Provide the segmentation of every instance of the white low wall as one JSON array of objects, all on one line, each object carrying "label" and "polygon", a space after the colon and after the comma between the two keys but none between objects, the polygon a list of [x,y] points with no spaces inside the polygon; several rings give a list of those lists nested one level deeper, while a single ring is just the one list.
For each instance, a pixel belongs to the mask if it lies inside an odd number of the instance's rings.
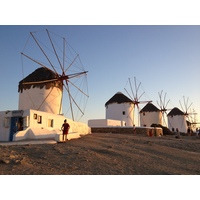
[{"label": "white low wall", "polygon": [[[33,129],[29,128],[26,130],[17,132],[13,137],[13,141],[28,140],[46,139],[52,139],[58,142],[61,142],[63,137],[62,133],[59,129],[50,131],[51,130],[45,129],[39,129],[37,128]],[[77,139],[84,135],[91,134],[91,132],[87,132],[82,133],[78,132],[71,132],[67,135],[67,139],[69,140],[73,139]]]},{"label": "white low wall", "polygon": [[30,139],[54,139],[58,133],[59,134],[60,134],[60,130],[59,132],[55,130],[49,131],[51,130],[46,129],[34,128],[27,128],[27,129],[22,131],[18,131],[13,137],[13,141],[16,141]]},{"label": "white low wall", "polygon": [[88,120],[88,126],[91,127],[100,127],[115,126],[123,126],[124,123],[125,125],[125,122],[123,121],[118,120],[106,119],[91,119],[93,120]]}]

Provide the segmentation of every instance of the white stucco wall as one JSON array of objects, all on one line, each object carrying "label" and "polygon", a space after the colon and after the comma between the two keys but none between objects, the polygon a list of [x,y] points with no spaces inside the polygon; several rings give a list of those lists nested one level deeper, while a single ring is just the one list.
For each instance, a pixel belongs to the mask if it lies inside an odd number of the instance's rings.
[{"label": "white stucco wall", "polygon": [[42,111],[56,114],[62,113],[62,106],[60,111],[60,108],[62,95],[62,91],[58,88],[56,87],[48,89],[44,89],[46,88],[44,86],[42,89],[35,87],[36,88],[31,87],[30,89],[23,89],[23,93],[19,92],[19,98],[18,109],[20,110],[31,109],[38,110]]},{"label": "white stucco wall", "polygon": [[161,112],[144,112],[144,114],[142,113],[140,113],[140,126],[145,127],[143,126],[149,127],[153,124],[155,123],[156,124],[161,124],[162,122],[162,116]]},{"label": "white stucco wall", "polygon": [[88,120],[88,126],[91,127],[100,127],[115,126],[123,126],[124,123],[125,125],[125,122],[122,122],[118,120],[104,119],[91,119],[93,120]]},{"label": "white stucco wall", "polygon": [[183,115],[178,115],[171,117],[172,116],[168,116],[168,127],[172,132],[172,129],[173,127],[175,131],[177,127],[181,133],[182,132],[187,133],[187,128],[186,117]]},{"label": "white stucco wall", "polygon": [[10,123],[11,112],[5,111],[0,111],[0,141],[9,141]]},{"label": "white stucco wall", "polygon": [[134,105],[130,103],[119,103],[121,104],[115,103],[111,103],[113,104],[110,104],[105,107],[106,111],[106,119],[110,119],[122,121],[125,121],[127,127],[128,126],[133,126],[133,117],[134,109]]}]

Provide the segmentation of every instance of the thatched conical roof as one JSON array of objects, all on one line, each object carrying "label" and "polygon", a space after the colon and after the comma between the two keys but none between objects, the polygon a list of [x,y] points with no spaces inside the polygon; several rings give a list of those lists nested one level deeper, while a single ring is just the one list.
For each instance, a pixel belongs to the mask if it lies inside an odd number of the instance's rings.
[{"label": "thatched conical roof", "polygon": [[179,108],[175,107],[167,114],[167,116],[171,116],[184,115],[184,111],[183,113]]},{"label": "thatched conical roof", "polygon": [[[35,87],[41,88],[46,87],[44,88],[48,89],[51,87],[57,87],[61,89],[62,89],[62,81],[54,79],[58,79],[58,74],[57,74],[51,70],[47,68],[43,67],[37,69],[36,70],[20,81],[18,87],[18,92],[22,92],[24,88],[25,89],[30,89],[33,85],[33,89]],[[53,81],[50,81],[51,80]],[[45,82],[46,81],[48,82]],[[27,84],[24,84],[25,83]]]},{"label": "thatched conical roof", "polygon": [[133,101],[122,93],[120,92],[117,93],[106,102],[105,105],[106,106],[113,103],[119,103],[117,104],[129,102],[132,103]]},{"label": "thatched conical roof", "polygon": [[159,112],[160,111],[156,106],[149,102],[150,103],[148,103],[141,109],[140,113],[145,112]]}]

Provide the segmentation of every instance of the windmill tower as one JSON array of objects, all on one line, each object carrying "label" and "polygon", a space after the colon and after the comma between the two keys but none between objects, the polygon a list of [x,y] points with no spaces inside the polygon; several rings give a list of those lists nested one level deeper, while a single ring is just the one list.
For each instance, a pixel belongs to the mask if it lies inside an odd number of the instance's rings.
[{"label": "windmill tower", "polygon": [[157,103],[160,108],[161,113],[161,117],[160,122],[162,123],[159,123],[163,126],[169,127],[168,126],[166,119],[167,115],[167,110],[171,110],[172,109],[167,109],[168,104],[170,101],[171,100],[166,100],[166,96],[167,94],[166,92],[163,97],[163,91],[163,90],[160,92],[158,92],[159,100],[158,102],[157,100]]},{"label": "windmill tower", "polygon": [[149,127],[153,124],[161,124],[161,120],[162,116],[161,117],[161,112],[156,106],[151,103],[146,104],[141,110],[140,113],[140,118],[141,126],[148,127]]},{"label": "windmill tower", "polygon": [[106,111],[106,119],[120,120],[121,122],[125,121],[126,124],[124,125],[129,126],[133,126],[133,112],[134,106],[131,99],[130,99],[122,93],[120,92],[118,92],[105,103]]},{"label": "windmill tower", "polygon": [[[137,120],[138,126],[140,125],[140,120],[139,116],[140,112],[140,108],[139,105],[142,104],[149,103],[153,101],[141,101],[142,96],[146,93],[144,92],[143,92],[140,94],[139,95],[141,84],[141,82],[138,83],[135,77],[134,76],[134,80],[131,80],[129,77],[127,83],[124,89],[125,89],[125,90],[129,97],[132,101],[134,113],[133,111],[134,118],[133,116],[133,124],[131,125],[135,125]],[[131,112],[128,114],[130,115],[133,113]],[[137,117],[137,118],[135,117],[136,115]]]},{"label": "windmill tower", "polygon": [[29,75],[19,82],[18,88],[19,96],[19,102],[18,109],[21,110],[29,109],[38,110],[50,113],[56,114],[60,114],[62,111],[62,106],[61,104],[63,87],[62,83],[59,81],[56,73],[49,69],[44,67],[42,67],[37,69]]},{"label": "windmill tower", "polygon": [[187,128],[186,117],[183,111],[182,112],[179,108],[175,107],[167,114],[168,122],[168,127],[171,131],[175,131],[177,127],[179,131],[182,132],[186,133],[187,132]]},{"label": "windmill tower", "polygon": [[31,32],[27,42],[21,55],[22,59],[22,68],[23,74],[29,70],[29,75],[22,79],[19,83],[18,89],[19,95],[19,102],[18,106],[20,110],[27,109],[32,109],[55,114],[62,114],[63,107],[71,113],[72,120],[78,121],[84,114],[86,103],[89,96],[87,86],[87,71],[85,71],[79,56],[70,45],[66,42],[65,38],[59,36],[47,30],[42,30],[44,31]]}]

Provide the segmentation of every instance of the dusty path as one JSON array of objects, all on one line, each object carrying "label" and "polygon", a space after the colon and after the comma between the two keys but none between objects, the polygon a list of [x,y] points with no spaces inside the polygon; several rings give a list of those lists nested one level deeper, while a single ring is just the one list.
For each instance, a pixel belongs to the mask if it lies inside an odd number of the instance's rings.
[{"label": "dusty path", "polygon": [[66,143],[29,145],[19,146],[0,146],[0,174],[9,175],[9,174],[18,175],[29,175],[34,174],[41,175],[45,174],[54,175],[121,175],[163,175],[167,174],[176,175],[200,175],[200,137],[192,136],[182,136],[181,139],[177,139],[173,136],[153,137],[125,134],[94,133],[75,140],[71,140]]}]

